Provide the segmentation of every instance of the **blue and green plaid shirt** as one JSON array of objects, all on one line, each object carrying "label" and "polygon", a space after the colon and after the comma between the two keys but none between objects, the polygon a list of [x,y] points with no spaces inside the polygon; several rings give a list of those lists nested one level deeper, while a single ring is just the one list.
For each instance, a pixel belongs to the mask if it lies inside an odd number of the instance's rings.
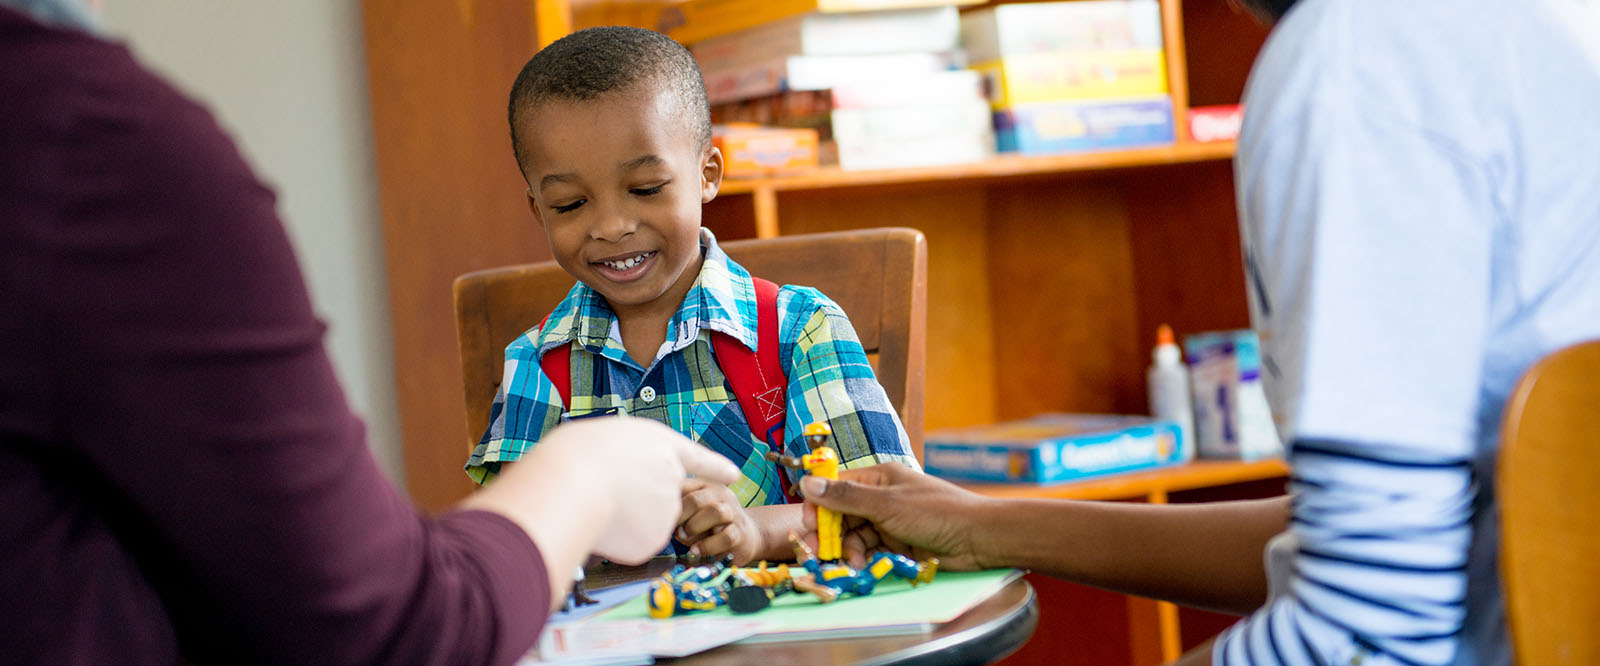
[{"label": "blue and green plaid shirt", "polygon": [[[621,340],[616,316],[601,294],[579,282],[554,310],[543,327],[529,330],[506,347],[503,382],[492,406],[490,426],[467,463],[467,473],[481,484],[492,478],[501,462],[516,461],[548,431],[565,419],[615,413],[654,419],[711,448],[742,467],[743,479],[731,487],[745,507],[783,503],[776,466],[762,457],[771,447],[753,437],[744,415],[712,352],[711,331],[728,334],[754,350],[757,344],[755,294],[749,273],[722,253],[709,230],[701,230],[705,260],[696,281],[668,325],[668,337],[648,369],[628,357]],[[801,434],[804,425],[823,420],[830,424],[842,465],[847,469],[896,460],[916,468],[905,431],[876,377],[846,315],[832,300],[809,287],[781,286],[778,296],[779,343],[787,377],[786,454],[798,456],[809,452]],[[543,353],[572,342],[572,408],[566,411],[540,364]]]}]

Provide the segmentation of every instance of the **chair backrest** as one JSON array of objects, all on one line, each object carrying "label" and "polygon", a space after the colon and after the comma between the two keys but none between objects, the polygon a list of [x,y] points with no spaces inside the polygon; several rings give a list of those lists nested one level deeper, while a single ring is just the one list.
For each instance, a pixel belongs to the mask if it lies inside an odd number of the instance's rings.
[{"label": "chair backrest", "polygon": [[[754,275],[777,283],[815,287],[838,303],[850,318],[888,396],[903,421],[919,460],[922,446],[926,317],[926,241],[921,232],[910,228],[885,228],[719,242],[724,251]],[[552,261],[478,271],[458,277],[454,284],[458,334],[463,370],[469,441],[475,443],[486,429],[490,407],[503,375],[503,350],[514,338],[536,325],[565,296],[575,281]]]},{"label": "chair backrest", "polygon": [[1496,481],[1502,524],[1501,568],[1515,660],[1521,666],[1600,664],[1600,459],[1600,339],[1565,348],[1542,359],[1524,374],[1506,405]]}]

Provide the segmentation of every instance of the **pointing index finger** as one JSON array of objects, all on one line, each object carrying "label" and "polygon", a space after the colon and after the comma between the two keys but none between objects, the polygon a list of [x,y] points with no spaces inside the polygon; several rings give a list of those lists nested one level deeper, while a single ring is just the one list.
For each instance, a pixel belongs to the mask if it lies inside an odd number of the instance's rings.
[{"label": "pointing index finger", "polygon": [[702,446],[687,439],[680,439],[676,441],[679,458],[686,472],[694,477],[726,485],[736,482],[740,477],[740,470],[722,456]]}]

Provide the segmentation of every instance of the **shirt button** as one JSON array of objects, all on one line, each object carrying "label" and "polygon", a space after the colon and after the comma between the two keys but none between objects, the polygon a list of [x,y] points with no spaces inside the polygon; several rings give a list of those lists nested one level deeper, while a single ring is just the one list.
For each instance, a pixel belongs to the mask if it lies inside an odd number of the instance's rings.
[{"label": "shirt button", "polygon": [[657,395],[656,390],[650,386],[645,386],[640,390],[639,397],[647,403],[654,401]]}]

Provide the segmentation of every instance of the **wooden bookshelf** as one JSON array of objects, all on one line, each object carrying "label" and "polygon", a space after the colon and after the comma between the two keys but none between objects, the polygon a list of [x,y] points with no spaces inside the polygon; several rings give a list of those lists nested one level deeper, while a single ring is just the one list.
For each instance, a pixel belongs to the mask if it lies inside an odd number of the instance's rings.
[{"label": "wooden bookshelf", "polygon": [[945,181],[960,181],[968,183],[1036,178],[1075,173],[1083,174],[1121,169],[1225,160],[1233,156],[1234,142],[1208,143],[1185,142],[1137,149],[1042,156],[1000,155],[981,162],[926,167],[851,171],[829,166],[806,172],[775,177],[724,180],[720,196],[750,195],[752,200],[751,218],[756,238],[777,237],[781,232],[776,194],[785,191],[818,190],[889,185],[923,184],[930,185]]},{"label": "wooden bookshelf", "polygon": [[766,189],[780,191],[916,183],[933,183],[952,180],[995,180],[1179,164],[1231,159],[1234,151],[1234,142],[1208,143],[1187,142],[1134,149],[1039,156],[1000,155],[982,162],[913,168],[848,171],[833,167],[822,167],[807,172],[778,177],[724,180],[722,194],[744,194]]},{"label": "wooden bookshelf", "polygon": [[962,484],[969,489],[989,497],[1008,498],[1037,497],[1082,500],[1116,500],[1135,499],[1164,504],[1171,493],[1259,481],[1286,478],[1290,468],[1279,458],[1251,461],[1199,460],[1175,466],[1066,483],[1049,485],[991,484]]}]

